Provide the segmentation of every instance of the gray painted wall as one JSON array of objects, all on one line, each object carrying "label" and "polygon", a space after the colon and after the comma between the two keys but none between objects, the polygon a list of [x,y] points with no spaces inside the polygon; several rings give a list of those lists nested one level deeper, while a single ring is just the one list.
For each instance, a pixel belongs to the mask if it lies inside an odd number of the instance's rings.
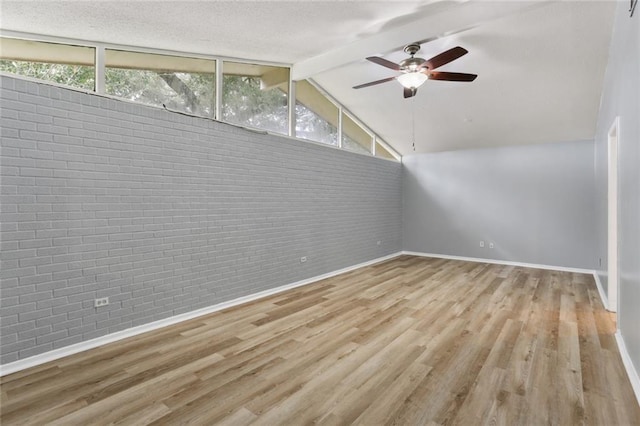
[{"label": "gray painted wall", "polygon": [[597,231],[598,239],[597,248],[598,256],[603,258],[604,262],[599,272],[600,280],[607,291],[607,140],[608,131],[616,116],[620,116],[619,153],[619,224],[619,300],[618,313],[619,327],[635,367],[636,371],[640,372],[640,112],[640,8],[636,8],[633,19],[629,17],[628,2],[618,2],[617,6],[609,60],[605,77],[605,82],[597,128],[596,143],[596,167],[598,203]]},{"label": "gray painted wall", "polygon": [[[412,155],[403,157],[403,218],[403,250],[451,255],[524,262],[566,267],[595,268],[594,158],[594,141],[570,142]],[[485,241],[485,248],[479,246],[480,240]],[[496,247],[488,248],[491,241]]]},{"label": "gray painted wall", "polygon": [[[399,251],[401,247],[401,164],[277,136],[264,135],[220,123],[28,81],[3,76],[1,99],[2,272],[1,281],[1,363],[6,363],[110,333],[332,271]],[[109,296],[110,306],[93,308],[94,298]]]}]

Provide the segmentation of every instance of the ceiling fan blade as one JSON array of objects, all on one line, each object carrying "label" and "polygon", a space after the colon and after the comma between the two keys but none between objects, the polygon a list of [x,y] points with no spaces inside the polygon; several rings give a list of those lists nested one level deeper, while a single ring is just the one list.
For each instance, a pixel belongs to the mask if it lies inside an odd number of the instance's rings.
[{"label": "ceiling fan blade", "polygon": [[358,89],[375,85],[383,83],[394,80],[397,78],[395,77],[391,77],[387,78],[362,84],[358,85],[353,87],[353,89]]},{"label": "ceiling fan blade", "polygon": [[469,82],[473,81],[477,78],[476,74],[461,73],[453,72],[439,72],[435,71],[428,74],[430,80],[452,81],[461,82]]},{"label": "ceiling fan blade", "polygon": [[429,70],[433,70],[457,59],[469,52],[467,50],[459,46],[458,46],[441,53],[433,57],[425,62],[424,66],[426,66]]},{"label": "ceiling fan blade", "polygon": [[373,56],[371,57],[367,57],[366,59],[379,65],[389,68],[393,70],[398,71],[400,70],[400,66],[397,64],[380,57]]},{"label": "ceiling fan blade", "polygon": [[415,96],[417,92],[417,88],[404,88],[404,90],[403,94],[405,99],[408,98]]}]

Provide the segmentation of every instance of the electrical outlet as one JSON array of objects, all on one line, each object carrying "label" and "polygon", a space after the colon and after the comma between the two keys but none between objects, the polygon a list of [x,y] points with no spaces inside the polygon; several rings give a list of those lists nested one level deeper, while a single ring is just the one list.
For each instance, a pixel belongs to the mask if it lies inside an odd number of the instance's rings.
[{"label": "electrical outlet", "polygon": [[480,241],[479,245],[482,249],[485,245],[484,241]]},{"label": "electrical outlet", "polygon": [[304,256],[300,258],[300,262],[303,263],[305,263],[307,261],[307,257],[305,256]]},{"label": "electrical outlet", "polygon": [[489,243],[489,248],[492,249],[494,248],[494,243],[492,242]]},{"label": "electrical outlet", "polygon": [[98,298],[94,300],[94,307],[100,307],[105,306],[109,304],[109,298],[107,297],[103,297],[105,298]]}]

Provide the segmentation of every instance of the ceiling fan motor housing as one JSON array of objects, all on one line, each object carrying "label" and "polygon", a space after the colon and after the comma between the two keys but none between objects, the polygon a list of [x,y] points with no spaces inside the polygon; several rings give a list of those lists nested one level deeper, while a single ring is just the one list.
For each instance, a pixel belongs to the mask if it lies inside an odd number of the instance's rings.
[{"label": "ceiling fan motor housing", "polygon": [[410,55],[411,57],[404,60],[399,63],[401,73],[402,72],[416,72],[422,67],[426,60],[422,58],[417,58],[413,56],[420,50],[420,45],[417,43],[413,43],[408,45],[404,48],[404,52]]},{"label": "ceiling fan motor housing", "polygon": [[419,70],[426,61],[425,59],[421,58],[412,57],[404,60],[399,63],[401,72],[414,72]]}]

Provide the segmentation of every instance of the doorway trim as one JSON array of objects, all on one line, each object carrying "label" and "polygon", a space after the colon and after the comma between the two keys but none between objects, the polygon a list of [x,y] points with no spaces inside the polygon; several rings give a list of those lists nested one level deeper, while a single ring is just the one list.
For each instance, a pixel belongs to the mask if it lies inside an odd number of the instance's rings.
[{"label": "doorway trim", "polygon": [[620,118],[616,116],[608,132],[608,140],[607,144],[608,154],[608,191],[607,189],[608,210],[607,219],[608,217],[607,262],[607,288],[608,310],[612,312],[618,312],[619,275],[618,260],[618,206],[619,202],[618,185],[618,168],[620,129]]}]

